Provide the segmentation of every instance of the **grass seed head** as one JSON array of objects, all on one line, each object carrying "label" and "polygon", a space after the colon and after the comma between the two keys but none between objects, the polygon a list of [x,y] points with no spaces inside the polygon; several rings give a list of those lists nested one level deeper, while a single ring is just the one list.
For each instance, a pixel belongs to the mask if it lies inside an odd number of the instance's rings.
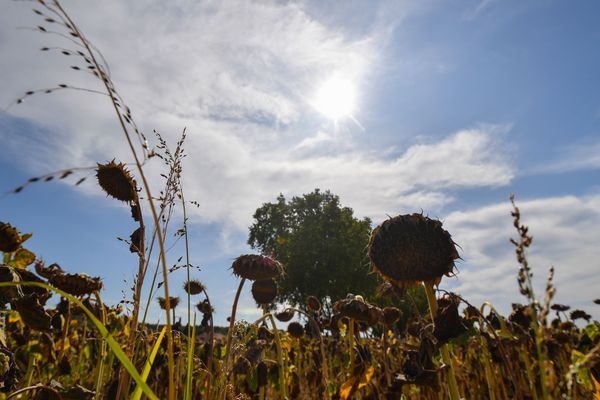
[{"label": "grass seed head", "polygon": [[13,227],[8,223],[0,222],[0,251],[7,253],[13,252],[17,250],[20,246],[22,242],[21,237],[17,229]]},{"label": "grass seed head", "polygon": [[130,173],[125,167],[123,163],[115,164],[115,159],[106,164],[98,164],[97,171],[97,176],[98,182],[104,191],[109,195],[121,201],[128,202],[132,202],[137,201],[136,183]]},{"label": "grass seed head", "polygon": [[384,278],[392,281],[400,286],[404,286],[423,281],[430,281],[438,283],[444,275],[449,276],[453,271],[455,265],[454,261],[460,257],[450,234],[442,228],[442,222],[414,213],[415,214],[400,215],[385,221],[374,230],[371,236],[369,246],[369,255],[373,270],[378,272]]},{"label": "grass seed head", "polygon": [[240,256],[233,262],[232,267],[233,273],[238,276],[250,280],[259,280],[263,279],[276,278],[283,274],[283,265],[276,260],[270,257],[259,255],[248,254]]}]

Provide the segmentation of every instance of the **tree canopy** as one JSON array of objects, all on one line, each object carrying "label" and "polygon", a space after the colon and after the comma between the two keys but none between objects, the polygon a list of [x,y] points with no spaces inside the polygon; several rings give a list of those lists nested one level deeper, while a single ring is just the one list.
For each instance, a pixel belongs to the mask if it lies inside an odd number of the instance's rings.
[{"label": "tree canopy", "polygon": [[285,265],[286,273],[280,284],[280,292],[276,300],[304,308],[304,301],[309,294],[317,297],[325,306],[329,303],[326,299],[335,300],[344,297],[349,293],[359,294],[369,297],[373,295],[378,282],[376,274],[370,274],[368,257],[366,251],[371,231],[371,221],[367,218],[359,219],[354,217],[352,208],[341,206],[339,197],[328,191],[322,192],[317,188],[312,192],[287,201],[281,193],[275,202],[263,204],[254,214],[254,222],[250,228],[248,241],[249,245],[265,254],[272,254]]}]

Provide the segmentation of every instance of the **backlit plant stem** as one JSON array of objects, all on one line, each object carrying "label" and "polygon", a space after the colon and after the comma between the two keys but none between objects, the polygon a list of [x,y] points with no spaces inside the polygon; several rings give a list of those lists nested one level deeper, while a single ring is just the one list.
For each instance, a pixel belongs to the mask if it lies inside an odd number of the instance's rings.
[{"label": "backlit plant stem", "polygon": [[285,376],[285,367],[283,357],[283,352],[279,332],[277,328],[275,320],[269,312],[268,317],[272,325],[273,331],[275,338],[277,352],[278,362],[280,372],[279,374],[280,392],[282,400],[287,398],[287,392]]},{"label": "backlit plant stem", "polygon": [[230,366],[231,356],[232,350],[231,346],[232,346],[233,333],[234,329],[236,312],[239,299],[243,286],[247,278],[242,278],[238,287],[232,307],[232,312],[230,318],[230,322],[226,344],[226,353],[225,370],[225,374],[228,374]]},{"label": "backlit plant stem", "polygon": [[[447,344],[443,344],[440,348],[440,350],[444,364],[448,365],[449,386],[450,396],[451,400],[460,400],[457,383],[449,351],[448,350]],[[433,282],[422,282],[426,292],[431,317],[434,322],[437,311],[437,301],[433,289]]]}]

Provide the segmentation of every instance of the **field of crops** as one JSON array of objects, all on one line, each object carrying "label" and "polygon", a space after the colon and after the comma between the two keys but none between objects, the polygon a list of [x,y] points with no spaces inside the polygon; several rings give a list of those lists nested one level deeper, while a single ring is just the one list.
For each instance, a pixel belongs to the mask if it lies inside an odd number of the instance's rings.
[{"label": "field of crops", "polygon": [[[137,258],[136,275],[128,313],[121,304],[105,304],[102,300],[103,281],[85,274],[67,273],[57,264],[46,265],[27,244],[31,235],[5,221],[0,222],[0,250],[3,255],[0,271],[0,399],[297,399],[564,399],[600,399],[600,323],[583,311],[553,301],[555,289],[551,270],[544,293],[534,293],[527,251],[533,240],[514,200],[512,216],[517,239],[512,239],[516,253],[515,287],[522,294],[522,304],[514,304],[511,315],[501,315],[492,304],[471,304],[459,294],[441,290],[444,278],[453,275],[459,254],[455,243],[440,221],[415,213],[388,218],[373,231],[367,250],[371,268],[383,281],[376,299],[358,294],[332,300],[327,308],[314,296],[294,308],[273,303],[286,268],[271,255],[243,254],[228,267],[239,280],[237,295],[231,299],[230,327],[217,334],[209,292],[200,280],[191,277],[189,252],[184,260],[188,278],[183,288],[169,286],[170,270],[165,247],[168,225],[174,209],[181,209],[184,223],[179,234],[187,244],[187,213],[181,179],[185,132],[172,150],[159,134],[157,147],[151,149],[113,83],[99,54],[58,2],[38,2],[34,11],[41,18],[40,33],[56,30],[77,43],[80,50],[58,49],[81,62],[81,67],[100,80],[113,107],[135,164],[130,168],[113,160],[94,167],[97,183],[107,195],[131,209],[131,218],[139,225],[126,242]],[[252,285],[252,296],[264,312],[257,321],[239,321],[236,317],[239,296],[245,285]],[[166,166],[165,186],[158,197],[150,193],[144,162],[156,156]],[[66,178],[80,171],[66,170],[31,179],[12,191],[16,197],[28,185]],[[157,293],[166,324],[148,324],[146,312],[150,301]],[[174,311],[182,303],[192,323],[176,323]],[[412,296],[419,291],[427,298],[427,310],[419,309]],[[70,87],[64,86],[26,93],[17,103],[29,96]],[[150,295],[141,295],[149,285]]]}]

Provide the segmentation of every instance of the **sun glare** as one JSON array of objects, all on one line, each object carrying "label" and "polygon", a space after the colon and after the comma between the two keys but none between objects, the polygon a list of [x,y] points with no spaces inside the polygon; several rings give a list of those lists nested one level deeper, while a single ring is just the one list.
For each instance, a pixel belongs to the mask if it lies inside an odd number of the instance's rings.
[{"label": "sun glare", "polygon": [[340,76],[333,76],[322,84],[315,96],[312,104],[315,109],[327,117],[336,121],[342,118],[351,117],[354,110],[356,95],[355,86],[351,81]]}]

